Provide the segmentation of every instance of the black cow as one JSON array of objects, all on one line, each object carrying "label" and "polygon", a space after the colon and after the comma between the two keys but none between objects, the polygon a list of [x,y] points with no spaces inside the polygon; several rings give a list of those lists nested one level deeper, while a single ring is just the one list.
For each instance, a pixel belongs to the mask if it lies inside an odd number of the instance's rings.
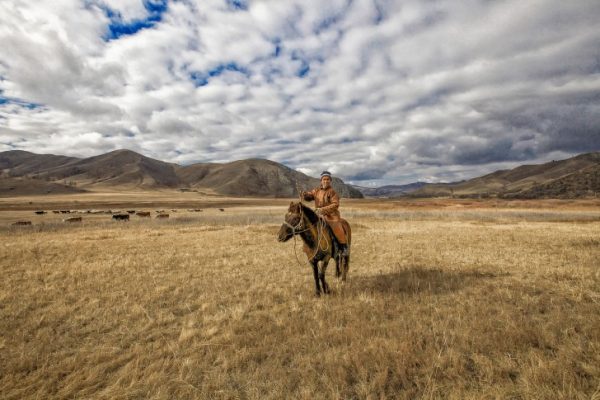
[{"label": "black cow", "polygon": [[124,221],[129,221],[130,215],[128,214],[113,214],[112,217],[113,220]]}]

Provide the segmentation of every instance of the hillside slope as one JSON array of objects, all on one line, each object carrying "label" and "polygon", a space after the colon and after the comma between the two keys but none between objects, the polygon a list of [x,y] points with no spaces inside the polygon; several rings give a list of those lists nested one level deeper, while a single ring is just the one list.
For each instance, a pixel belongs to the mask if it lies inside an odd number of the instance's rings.
[{"label": "hillside slope", "polygon": [[[319,185],[319,179],[310,177],[302,173],[275,162],[262,159],[249,159],[223,164],[196,164],[181,168],[180,175],[184,182],[192,187],[205,188],[213,188],[216,192],[227,195],[256,196],[285,197],[297,197],[296,183],[302,191]],[[332,184],[341,197],[361,198],[362,194],[339,179],[335,177]]]},{"label": "hillside slope", "polygon": [[80,160],[65,166],[52,169],[48,171],[53,179],[68,179],[80,182],[85,185],[106,186],[130,186],[144,188],[175,188],[181,183],[176,173],[179,166],[156,160],[128,150],[117,150],[108,153]]},{"label": "hillside slope", "polygon": [[0,170],[4,171],[4,175],[18,177],[30,175],[39,175],[41,172],[68,165],[78,161],[78,158],[48,154],[37,154],[25,151],[15,150],[15,151],[0,152]]},{"label": "hillside slope", "polygon": [[[60,184],[67,182],[80,188],[92,190],[99,190],[113,188],[136,189],[201,189],[213,193],[230,196],[293,197],[297,196],[296,183],[304,190],[319,185],[319,180],[272,161],[260,159],[241,160],[223,164],[211,163],[200,163],[187,166],[181,166],[153,159],[129,150],[117,150],[108,153],[83,159],[51,155],[42,155],[20,151],[12,151],[0,153],[0,166],[4,178],[13,177],[34,178],[38,180]],[[363,197],[361,193],[338,179],[334,179],[333,185],[342,197]],[[41,186],[32,184],[39,194],[48,193],[48,189]],[[27,181],[22,181],[19,187],[25,186]]]},{"label": "hillside slope", "polygon": [[20,177],[16,178],[0,178],[0,196],[4,196],[8,197],[34,195],[47,194],[68,194],[85,192],[85,190],[77,187],[55,182],[50,182],[43,180],[24,177]]},{"label": "hillside slope", "polygon": [[600,152],[593,152],[579,155],[568,159],[536,165],[523,165],[510,170],[501,170],[483,176],[452,184],[428,184],[410,194],[416,197],[426,197],[449,196],[467,197],[486,196],[539,198],[548,197],[576,197],[592,194],[599,191],[595,187],[595,175],[600,164]]}]

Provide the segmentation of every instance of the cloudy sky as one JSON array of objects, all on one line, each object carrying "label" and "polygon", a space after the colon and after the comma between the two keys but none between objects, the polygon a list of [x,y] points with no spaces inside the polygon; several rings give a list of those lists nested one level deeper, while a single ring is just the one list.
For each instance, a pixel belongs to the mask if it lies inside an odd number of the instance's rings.
[{"label": "cloudy sky", "polygon": [[124,147],[161,160],[183,164],[198,162],[222,162],[255,157],[271,159],[315,176],[325,167],[346,180],[363,185],[458,180],[525,163],[542,162],[600,149],[600,0],[326,0],[55,0],[51,1],[1,0],[0,5],[0,151],[16,149],[84,157]]}]

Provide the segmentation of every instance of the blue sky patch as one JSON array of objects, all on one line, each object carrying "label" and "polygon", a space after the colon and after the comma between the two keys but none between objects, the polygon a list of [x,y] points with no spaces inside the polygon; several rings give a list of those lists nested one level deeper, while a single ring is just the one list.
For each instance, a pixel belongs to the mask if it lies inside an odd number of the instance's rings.
[{"label": "blue sky patch", "polygon": [[189,76],[194,83],[196,87],[204,86],[208,84],[210,78],[216,77],[227,71],[236,72],[240,73],[247,77],[250,77],[250,72],[244,67],[232,62],[228,63],[219,65],[206,72],[199,72],[195,71],[190,73]]},{"label": "blue sky patch", "polygon": [[305,77],[310,71],[310,66],[306,61],[302,61],[301,67],[298,69],[297,74],[298,77]]},{"label": "blue sky patch", "polygon": [[103,3],[95,3],[110,20],[107,31],[103,37],[104,40],[109,41],[118,39],[123,36],[134,35],[140,30],[150,28],[154,26],[162,20],[162,15],[168,10],[168,0],[144,0],[143,4],[148,14],[146,18],[142,19],[136,19],[129,21],[124,21],[120,13],[112,9]]},{"label": "blue sky patch", "polygon": [[229,8],[235,10],[240,10],[244,11],[248,10],[248,4],[247,0],[226,0],[226,2]]},{"label": "blue sky patch", "polygon": [[249,73],[247,69],[232,62],[231,63],[223,64],[219,65],[216,67],[208,71],[208,75],[211,77],[214,77],[222,74],[223,72],[228,71],[238,72],[243,74],[245,75],[249,75]]},{"label": "blue sky patch", "polygon": [[193,81],[195,86],[197,87],[206,86],[208,83],[208,77],[205,75],[201,73],[197,72],[191,72],[189,76],[192,81]]},{"label": "blue sky patch", "polygon": [[2,95],[0,91],[0,105],[8,104],[12,104],[25,108],[32,110],[35,109],[42,107],[42,105],[40,104],[29,102],[23,100],[12,98],[7,97]]},{"label": "blue sky patch", "polygon": [[281,40],[277,39],[278,40],[274,40],[273,43],[275,47],[273,54],[273,57],[278,57],[280,56],[282,51]]},{"label": "blue sky patch", "polygon": [[291,55],[291,59],[295,61],[300,61],[301,65],[300,66],[296,72],[296,76],[301,77],[301,78],[306,76],[310,71],[310,65],[308,61],[301,52],[295,51],[293,51]]}]

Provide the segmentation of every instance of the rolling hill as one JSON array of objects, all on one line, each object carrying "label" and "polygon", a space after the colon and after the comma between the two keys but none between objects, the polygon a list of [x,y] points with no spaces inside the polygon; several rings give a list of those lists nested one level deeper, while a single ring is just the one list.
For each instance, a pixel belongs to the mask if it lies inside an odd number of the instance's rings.
[{"label": "rolling hill", "polygon": [[12,151],[0,152],[0,171],[4,171],[4,175],[19,177],[31,175],[39,175],[40,171],[46,171],[73,163],[78,161],[78,158],[46,154],[37,154],[25,151],[17,150]]},{"label": "rolling hill", "polygon": [[[138,189],[165,189],[198,190],[222,195],[243,197],[247,196],[290,197],[297,196],[296,181],[302,190],[318,186],[319,180],[272,161],[261,159],[241,160],[223,164],[213,163],[201,163],[185,166],[159,161],[128,150],[117,150],[105,154],[81,159],[72,157],[38,154],[22,151],[11,151],[0,153],[0,168],[3,179],[12,179],[19,178],[19,182],[0,186],[0,194],[13,195],[23,192],[43,194],[62,190],[66,192],[77,186],[77,191],[115,188]],[[363,197],[361,193],[338,179],[334,179],[333,185],[342,197]],[[56,185],[49,189],[39,182]]]},{"label": "rolling hill", "polygon": [[[302,173],[275,162],[262,159],[249,159],[223,164],[195,164],[181,168],[179,175],[186,184],[193,188],[211,188],[221,194],[236,196],[256,196],[268,194],[277,197],[297,197],[296,182],[302,190],[319,186],[319,179],[310,177]],[[338,178],[334,178],[333,186],[341,197],[358,198],[363,196],[360,192]]]},{"label": "rolling hill", "polygon": [[[26,194],[71,193],[89,190],[124,189],[158,190],[163,189],[193,190],[221,195],[241,197],[297,197],[296,184],[303,190],[318,186],[319,180],[275,162],[263,159],[250,159],[224,163],[200,163],[184,166],[156,160],[128,150],[117,150],[104,154],[87,158],[79,158],[56,155],[30,153],[25,151],[9,151],[0,153],[0,195],[12,196]],[[375,188],[368,188],[348,185],[338,178],[334,178],[333,185],[340,195],[347,198],[374,197],[492,197],[515,198],[570,198],[597,195],[600,191],[600,152],[579,155],[568,159],[536,165],[524,165],[508,170],[502,170],[468,180],[445,184],[428,184],[417,182],[407,185],[392,185]]]},{"label": "rolling hill", "polygon": [[508,170],[501,170],[479,177],[457,183],[443,184],[428,184],[409,194],[415,197],[441,197],[445,196],[464,197],[492,197],[515,198],[570,198],[594,195],[600,192],[600,152],[593,152],[579,155],[568,159],[535,165],[524,165]]},{"label": "rolling hill", "polygon": [[72,185],[42,180],[23,177],[17,178],[0,178],[0,195],[16,196],[20,196],[44,194],[68,194],[85,192],[85,190]]}]

